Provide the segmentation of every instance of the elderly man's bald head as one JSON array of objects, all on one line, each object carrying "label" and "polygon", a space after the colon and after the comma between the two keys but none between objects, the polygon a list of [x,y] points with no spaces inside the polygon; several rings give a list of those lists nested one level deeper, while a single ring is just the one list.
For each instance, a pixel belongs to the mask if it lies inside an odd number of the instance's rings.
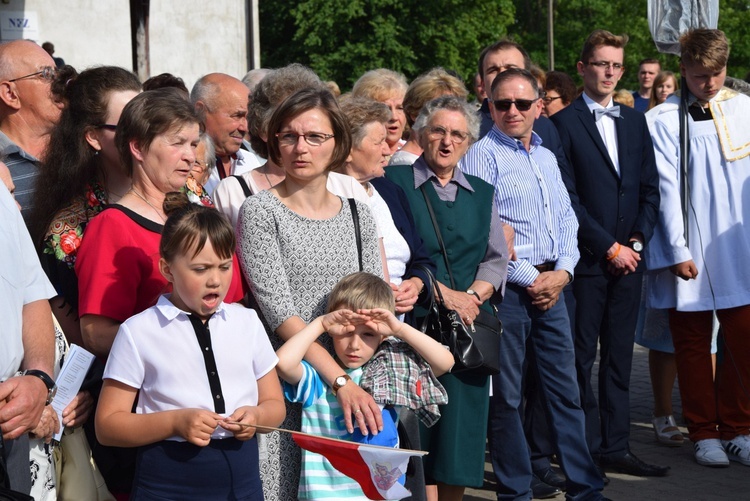
[{"label": "elderly man's bald head", "polygon": [[198,80],[191,91],[191,99],[199,116],[204,123],[207,133],[214,142],[216,152],[219,157],[227,157],[233,155],[239,150],[247,130],[247,109],[249,98],[249,90],[239,79],[223,73],[211,73]]},{"label": "elderly man's bald head", "polygon": [[[41,73],[46,68],[55,68],[55,63],[48,53],[35,43],[23,39],[0,44],[0,128],[16,143],[30,153],[36,154],[22,145],[48,135],[52,128],[59,120],[62,104],[55,101],[51,88],[51,81],[44,77],[55,73]],[[24,130],[23,134],[34,137],[21,137],[17,130]]]}]

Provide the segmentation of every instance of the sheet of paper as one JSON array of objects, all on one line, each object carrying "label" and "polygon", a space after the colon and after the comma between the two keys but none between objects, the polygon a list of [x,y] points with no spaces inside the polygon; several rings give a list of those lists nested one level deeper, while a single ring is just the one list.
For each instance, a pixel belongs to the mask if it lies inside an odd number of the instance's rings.
[{"label": "sheet of paper", "polygon": [[57,413],[60,424],[60,431],[54,436],[54,440],[60,441],[63,430],[62,421],[63,423],[62,413],[79,392],[85,377],[94,360],[95,356],[83,348],[77,345],[71,345],[62,368],[59,373],[56,381],[57,387],[57,391],[55,396],[51,405]]}]

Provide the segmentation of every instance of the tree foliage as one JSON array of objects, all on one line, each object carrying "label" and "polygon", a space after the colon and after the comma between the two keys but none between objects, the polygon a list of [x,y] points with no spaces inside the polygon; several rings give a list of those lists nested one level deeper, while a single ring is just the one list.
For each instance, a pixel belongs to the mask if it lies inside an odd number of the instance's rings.
[{"label": "tree foliage", "polygon": [[[625,51],[626,72],[622,78],[620,87],[635,89],[638,85],[637,78],[638,63],[641,59],[654,57],[660,60],[664,69],[679,71],[677,56],[658,53],[649,30],[647,15],[647,0],[554,0],[554,29],[555,69],[568,73],[579,81],[576,68],[583,42],[588,34],[596,28],[606,29],[616,34],[627,34],[630,39]],[[728,74],[743,78],[750,67],[750,48],[746,42],[750,28],[750,6],[746,0],[720,0],[719,28],[725,31],[732,44]],[[548,0],[514,0],[519,20],[516,31],[510,33],[529,50],[533,60],[543,68],[548,70],[547,14]]]},{"label": "tree foliage", "polygon": [[262,59],[265,67],[277,67],[296,61],[310,66],[324,79],[335,80],[343,89],[347,89],[366,71],[383,66],[401,72],[411,79],[435,66],[440,66],[456,71],[469,83],[475,72],[476,59],[483,46],[506,35],[508,27],[514,20],[513,0],[488,0],[469,4],[461,0],[351,0],[347,2],[331,2],[327,0],[306,0],[287,7],[281,2],[260,2]]},{"label": "tree foliage", "polygon": [[[524,46],[538,65],[548,70],[547,16],[548,0],[483,0],[477,3],[460,0],[304,0],[297,3],[260,0],[262,61],[265,67],[279,67],[296,61],[309,65],[325,80],[335,80],[345,91],[367,70],[384,67],[403,72],[409,80],[437,65],[456,71],[468,84],[476,71],[476,61],[482,47],[508,35]],[[679,70],[676,56],[658,53],[650,35],[647,18],[647,0],[554,0],[554,29],[555,69],[569,73],[580,82],[575,66],[584,40],[595,27],[630,36],[625,55],[626,70],[620,87],[636,88],[638,63],[642,58],[657,57],[665,69]],[[719,28],[724,30],[732,43],[729,67],[729,75],[743,78],[750,68],[750,3],[746,0],[720,0]]]}]

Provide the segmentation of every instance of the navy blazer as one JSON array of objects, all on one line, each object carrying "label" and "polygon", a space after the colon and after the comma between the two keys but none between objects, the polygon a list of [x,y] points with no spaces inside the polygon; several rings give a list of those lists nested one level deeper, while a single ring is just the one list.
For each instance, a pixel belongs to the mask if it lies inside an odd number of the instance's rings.
[{"label": "navy blazer", "polygon": [[388,206],[392,218],[397,229],[405,239],[411,252],[411,257],[407,263],[404,278],[417,277],[421,279],[425,285],[424,293],[419,296],[420,305],[431,296],[430,281],[421,266],[425,266],[435,275],[437,271],[435,266],[426,250],[422,239],[417,230],[406,195],[401,187],[385,177],[379,177],[369,181]]},{"label": "navy blazer", "polygon": [[[570,194],[571,202],[579,221],[578,239],[581,258],[576,268],[576,274],[601,274],[607,270],[606,252],[616,241],[625,245],[634,233],[641,233],[647,246],[657,222],[660,201],[657,171],[653,146],[644,114],[620,104],[621,118],[615,118],[620,174],[616,171],[599,132],[592,113],[581,96],[567,107],[552,116],[551,120],[557,127],[567,159],[567,165],[561,167],[562,177]],[[643,270],[644,262],[639,263],[639,271]]]}]

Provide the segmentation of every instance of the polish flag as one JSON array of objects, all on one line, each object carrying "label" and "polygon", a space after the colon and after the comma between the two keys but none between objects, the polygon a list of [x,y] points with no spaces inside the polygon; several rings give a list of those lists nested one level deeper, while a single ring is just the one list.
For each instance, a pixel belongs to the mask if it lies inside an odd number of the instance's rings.
[{"label": "polish flag", "polygon": [[428,452],[369,445],[317,436],[299,432],[291,432],[294,440],[299,446],[309,451],[321,454],[340,472],[350,477],[359,483],[365,495],[371,500],[395,500],[402,499],[412,494],[397,481],[401,476],[405,474],[410,456],[423,456]]}]

